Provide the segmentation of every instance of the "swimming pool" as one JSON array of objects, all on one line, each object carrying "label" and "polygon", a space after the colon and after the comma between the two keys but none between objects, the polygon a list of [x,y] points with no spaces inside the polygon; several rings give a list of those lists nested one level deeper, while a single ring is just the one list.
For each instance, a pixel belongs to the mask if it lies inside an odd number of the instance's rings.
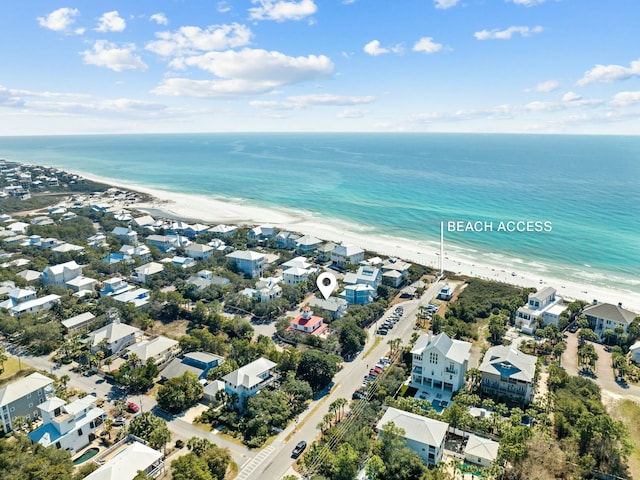
[{"label": "swimming pool", "polygon": [[99,448],[97,447],[92,447],[88,449],[87,449],[82,455],[74,460],[73,459],[73,464],[77,466],[83,463],[92,458],[99,452]]}]

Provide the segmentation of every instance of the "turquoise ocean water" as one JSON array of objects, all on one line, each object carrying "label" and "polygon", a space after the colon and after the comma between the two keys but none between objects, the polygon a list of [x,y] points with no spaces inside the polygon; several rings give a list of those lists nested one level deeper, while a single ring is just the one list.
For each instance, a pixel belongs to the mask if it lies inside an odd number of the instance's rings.
[{"label": "turquoise ocean water", "polygon": [[[0,137],[0,158],[61,168],[170,191],[210,195],[217,198],[306,213],[320,219],[336,219],[373,234],[412,239],[433,247],[439,239],[440,221],[493,222],[493,232],[446,232],[447,241],[458,253],[510,269],[520,268],[546,275],[640,293],[640,137],[626,136],[495,135],[461,134],[326,134],[209,134]],[[551,232],[496,232],[500,221],[551,221]]]}]

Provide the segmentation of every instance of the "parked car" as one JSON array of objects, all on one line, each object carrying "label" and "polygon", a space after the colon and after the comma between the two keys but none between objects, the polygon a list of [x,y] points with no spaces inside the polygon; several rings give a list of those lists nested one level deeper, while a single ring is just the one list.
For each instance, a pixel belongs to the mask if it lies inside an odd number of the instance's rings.
[{"label": "parked car", "polygon": [[386,335],[388,334],[388,330],[386,329],[380,328],[376,333],[379,335]]},{"label": "parked car", "polygon": [[123,426],[126,422],[126,418],[124,417],[116,417],[113,421],[112,425],[115,426]]},{"label": "parked car", "polygon": [[139,405],[133,402],[128,402],[127,406],[127,410],[132,413],[138,413],[140,409]]},{"label": "parked car", "polygon": [[307,445],[306,441],[300,441],[295,447],[292,452],[292,457],[294,458],[298,458],[306,448],[308,446]]},{"label": "parked car", "polygon": [[362,391],[360,390],[356,390],[352,395],[352,399],[354,400],[358,399],[362,399],[366,398],[366,394]]}]

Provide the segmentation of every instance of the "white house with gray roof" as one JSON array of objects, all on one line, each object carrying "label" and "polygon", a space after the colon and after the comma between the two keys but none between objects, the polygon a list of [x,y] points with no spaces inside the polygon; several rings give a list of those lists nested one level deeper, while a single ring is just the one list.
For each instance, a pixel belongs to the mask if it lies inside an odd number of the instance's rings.
[{"label": "white house with gray roof", "polygon": [[54,380],[39,373],[33,373],[33,374],[15,381],[1,388],[0,389],[0,424],[5,432],[9,432],[13,430],[13,421],[18,417],[24,417],[28,422],[40,417],[40,412],[37,407],[54,395]]},{"label": "white house with gray roof", "polygon": [[239,250],[228,254],[225,256],[234,262],[238,270],[248,275],[252,278],[262,277],[267,262],[265,255],[254,251],[248,250],[241,251]]},{"label": "white house with gray roof", "polygon": [[276,378],[273,371],[277,364],[265,358],[260,358],[222,377],[225,387],[225,391],[229,394],[234,394],[238,396],[238,405],[242,405],[244,399],[254,395],[261,389],[271,384]]},{"label": "white house with gray roof", "polygon": [[533,388],[537,357],[525,354],[512,345],[506,346],[494,346],[488,349],[479,368],[482,375],[481,386],[482,391],[497,398],[506,397],[513,401],[520,402],[527,404],[532,400]]},{"label": "white house with gray roof", "polygon": [[47,266],[42,273],[41,280],[44,285],[62,285],[82,274],[82,267],[74,261],[71,261],[53,266]]},{"label": "white house with gray roof", "polygon": [[349,245],[337,245],[331,252],[331,261],[335,264],[341,266],[348,264],[358,265],[364,258],[364,250],[358,247]]},{"label": "white house with gray roof", "polygon": [[559,320],[560,314],[566,309],[562,297],[556,296],[556,290],[551,287],[546,287],[538,291],[529,294],[527,304],[519,308],[516,313],[515,323],[524,333],[533,334],[537,328],[539,322],[544,326],[553,323],[557,325]]},{"label": "white house with gray roof", "polygon": [[131,444],[111,458],[90,474],[84,480],[132,480],[138,476],[141,471],[151,478],[156,478],[161,474],[164,468],[163,456],[161,452],[153,449],[138,441],[133,441]]},{"label": "white house with gray roof", "polygon": [[101,349],[101,343],[104,342],[109,353],[114,354],[135,342],[142,335],[142,331],[135,327],[122,323],[117,320],[88,334],[87,342],[92,352],[94,353]]},{"label": "white house with gray roof", "polygon": [[582,313],[586,316],[590,326],[597,335],[602,339],[605,330],[615,330],[616,327],[622,327],[623,331],[626,333],[629,326],[639,314],[623,308],[621,302],[617,305],[606,303],[598,303],[594,301],[593,304],[583,309]]},{"label": "white house with gray roof", "polygon": [[450,392],[455,392],[464,386],[470,353],[471,343],[452,339],[444,333],[434,336],[430,332],[420,336],[411,351],[412,361],[411,384],[417,388],[423,387],[431,389],[440,389]]},{"label": "white house with gray roof", "polygon": [[389,407],[378,423],[377,428],[378,432],[382,431],[384,425],[391,423],[405,431],[403,436],[406,441],[407,446],[418,454],[424,462],[430,465],[437,465],[442,459],[446,435],[449,425],[444,422],[394,408]]},{"label": "white house with gray roof", "polygon": [[465,462],[474,464],[485,467],[489,467],[494,463],[498,456],[499,443],[495,441],[472,434],[470,433],[463,451]]}]

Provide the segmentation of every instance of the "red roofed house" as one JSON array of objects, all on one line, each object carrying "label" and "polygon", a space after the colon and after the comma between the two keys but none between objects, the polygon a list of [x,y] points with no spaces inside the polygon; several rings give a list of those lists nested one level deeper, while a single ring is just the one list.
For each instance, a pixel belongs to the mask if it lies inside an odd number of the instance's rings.
[{"label": "red roofed house", "polygon": [[316,335],[321,334],[328,326],[323,323],[323,318],[319,316],[314,316],[312,310],[307,306],[302,308],[302,313],[291,321],[289,329],[294,331]]}]

